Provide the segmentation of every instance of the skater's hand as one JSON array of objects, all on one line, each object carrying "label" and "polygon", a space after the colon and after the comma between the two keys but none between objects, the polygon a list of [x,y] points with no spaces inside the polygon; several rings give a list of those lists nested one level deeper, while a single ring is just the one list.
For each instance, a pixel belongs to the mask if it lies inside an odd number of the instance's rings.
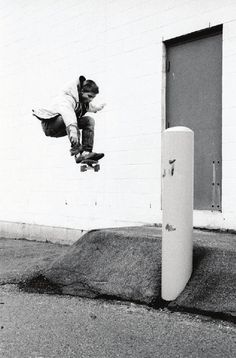
[{"label": "skater's hand", "polygon": [[73,134],[71,134],[69,138],[72,146],[74,146],[78,144],[78,136]]},{"label": "skater's hand", "polygon": [[95,105],[91,103],[89,104],[89,108],[88,112],[92,112],[95,113],[102,110],[106,104],[104,103],[103,103],[99,105]]},{"label": "skater's hand", "polygon": [[98,104],[97,109],[98,111],[102,110],[106,105],[106,103],[103,103],[99,105]]},{"label": "skater's hand", "polygon": [[79,141],[78,138],[78,132],[77,125],[73,124],[67,127],[67,133],[72,146],[77,145]]}]

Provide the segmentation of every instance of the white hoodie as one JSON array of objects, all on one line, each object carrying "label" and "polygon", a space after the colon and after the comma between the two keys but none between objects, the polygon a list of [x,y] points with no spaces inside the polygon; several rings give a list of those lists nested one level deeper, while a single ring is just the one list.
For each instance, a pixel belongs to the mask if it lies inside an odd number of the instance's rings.
[{"label": "white hoodie", "polygon": [[[76,111],[79,107],[79,90],[81,87],[81,82],[85,80],[84,76],[80,76],[76,81],[74,81],[67,86],[56,98],[50,109],[46,109],[42,108],[32,110],[34,115],[40,119],[51,119],[60,115],[62,116],[64,122],[66,127],[72,124],[77,124],[77,120]],[[95,113],[103,109],[104,105],[98,105],[100,106],[95,105],[90,102],[87,106],[86,112],[91,112]]]}]

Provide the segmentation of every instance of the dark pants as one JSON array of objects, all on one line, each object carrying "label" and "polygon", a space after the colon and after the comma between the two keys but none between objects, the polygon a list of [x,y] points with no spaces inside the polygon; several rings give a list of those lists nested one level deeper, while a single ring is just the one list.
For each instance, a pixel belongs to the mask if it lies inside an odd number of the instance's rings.
[{"label": "dark pants", "polygon": [[[71,154],[76,154],[80,151],[76,149],[79,148],[81,152],[80,131],[81,128],[82,132],[82,150],[91,152],[93,148],[94,140],[94,132],[95,122],[93,118],[89,116],[85,116],[78,119],[77,124],[78,122],[78,138],[79,142],[77,146],[71,149]],[[66,127],[63,120],[61,116],[59,116],[53,119],[49,119],[41,120],[42,127],[44,132],[46,136],[55,137],[62,137],[67,135]]]}]

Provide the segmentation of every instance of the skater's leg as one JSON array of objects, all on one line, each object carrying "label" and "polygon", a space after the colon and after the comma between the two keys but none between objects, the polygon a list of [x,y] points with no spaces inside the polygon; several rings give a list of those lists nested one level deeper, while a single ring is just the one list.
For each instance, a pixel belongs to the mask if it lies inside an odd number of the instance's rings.
[{"label": "skater's leg", "polygon": [[94,143],[94,132],[95,122],[93,118],[89,116],[83,116],[85,117],[81,117],[78,122],[79,128],[80,129],[82,129],[82,146],[84,151],[88,152],[92,152]]},{"label": "skater's leg", "polygon": [[44,132],[46,136],[55,137],[62,137],[67,135],[66,127],[64,122],[61,116],[59,116],[54,119],[49,119],[41,120],[41,124]]},{"label": "skater's leg", "polygon": [[81,117],[78,122],[79,128],[82,129],[82,152],[79,156],[75,156],[75,159],[77,163],[79,163],[84,160],[87,159],[92,159],[97,160],[101,159],[104,155],[103,153],[94,153],[93,151],[94,137],[94,132],[95,122],[93,118],[89,116],[84,116],[86,117]]}]

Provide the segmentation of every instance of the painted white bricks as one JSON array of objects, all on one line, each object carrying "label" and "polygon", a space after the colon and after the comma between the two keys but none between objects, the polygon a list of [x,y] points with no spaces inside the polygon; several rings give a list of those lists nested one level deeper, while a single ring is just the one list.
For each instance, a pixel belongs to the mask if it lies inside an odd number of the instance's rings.
[{"label": "painted white bricks", "polygon": [[[233,134],[235,118],[236,5],[234,0],[165,0],[69,0],[65,2],[57,0],[28,1],[20,0],[11,2],[0,1],[0,78],[2,85],[0,89],[0,189],[1,201],[0,220],[83,229],[98,227],[153,223],[161,223],[161,206],[160,171],[163,94],[163,40],[179,36],[218,24],[223,24],[223,214],[214,215],[213,226],[234,226],[232,217],[234,210],[230,192],[229,181],[234,182],[236,178],[235,162],[236,140]],[[103,112],[95,115],[96,125],[95,150],[107,152],[99,173],[81,173],[69,153],[69,143],[67,138],[55,139],[45,137],[37,120],[31,116],[31,109],[35,106],[46,106],[66,83],[81,73],[98,82],[101,92],[96,101],[107,101],[107,106]],[[195,225],[204,223],[204,213],[195,213]],[[205,224],[211,225],[208,212]]]}]

